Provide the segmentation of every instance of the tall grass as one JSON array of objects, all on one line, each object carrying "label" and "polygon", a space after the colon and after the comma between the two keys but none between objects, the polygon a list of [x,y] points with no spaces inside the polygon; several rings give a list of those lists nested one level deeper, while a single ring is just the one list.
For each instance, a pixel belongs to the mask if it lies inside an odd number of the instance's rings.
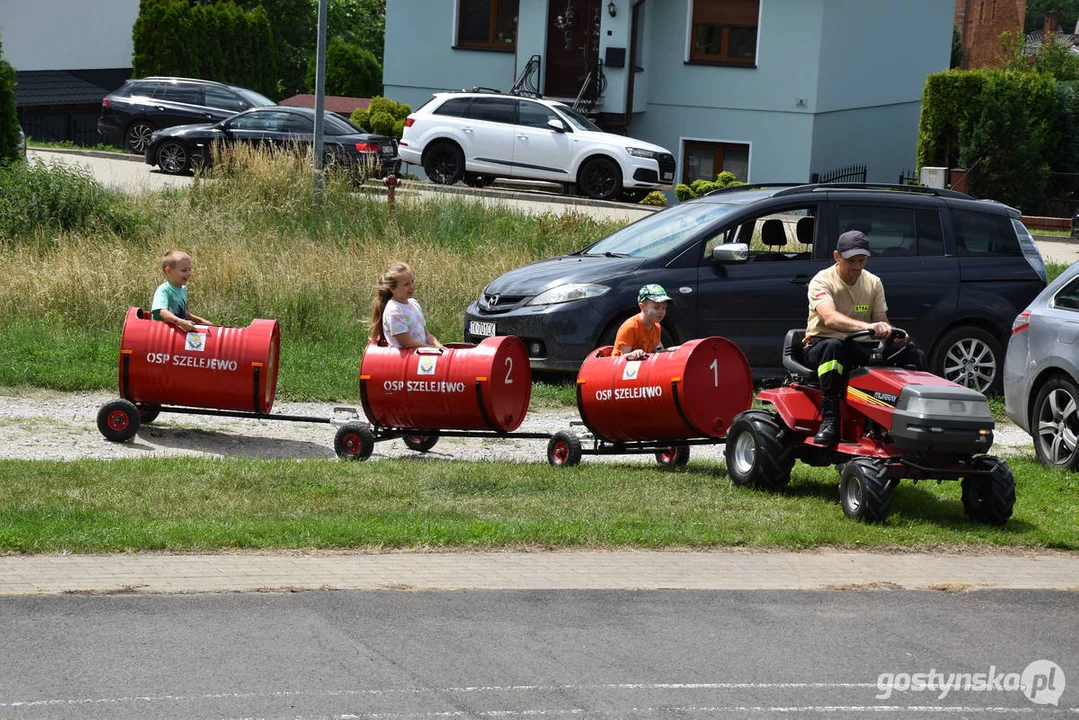
[{"label": "tall grass", "polygon": [[415,269],[419,298],[435,333],[451,340],[461,337],[463,309],[490,280],[513,267],[587,244],[617,227],[572,214],[534,218],[464,200],[401,200],[390,218],[381,199],[352,193],[345,178],[329,178],[319,204],[315,202],[309,168],[296,158],[271,159],[250,152],[244,172],[227,172],[209,182],[199,181],[189,189],[168,191],[127,200],[131,210],[149,221],[121,232],[61,231],[51,242],[13,242],[0,249],[0,258],[7,270],[0,291],[0,318],[60,317],[74,325],[100,330],[117,329],[128,306],[148,303],[162,276],[159,257],[169,248],[184,249],[192,255],[195,269],[189,285],[190,306],[197,313],[223,323],[246,324],[253,317],[277,317],[285,333],[304,339],[363,334],[378,274],[394,260],[405,260]]}]

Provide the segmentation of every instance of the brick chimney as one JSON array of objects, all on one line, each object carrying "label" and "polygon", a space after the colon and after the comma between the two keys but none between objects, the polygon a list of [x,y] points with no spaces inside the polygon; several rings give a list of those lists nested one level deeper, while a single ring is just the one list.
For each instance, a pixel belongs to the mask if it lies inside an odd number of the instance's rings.
[{"label": "brick chimney", "polygon": [[1054,41],[1058,31],[1059,15],[1059,11],[1050,11],[1045,14],[1043,29],[1043,42],[1047,43]]}]

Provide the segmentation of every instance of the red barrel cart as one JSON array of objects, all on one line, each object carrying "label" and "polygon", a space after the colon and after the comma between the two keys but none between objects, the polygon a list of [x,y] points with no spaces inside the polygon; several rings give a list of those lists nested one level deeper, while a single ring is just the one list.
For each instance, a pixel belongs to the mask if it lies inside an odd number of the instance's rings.
[{"label": "red barrel cart", "polygon": [[148,311],[133,307],[126,314],[121,337],[119,361],[119,399],[108,402],[100,408],[97,418],[98,429],[110,441],[125,441],[134,436],[143,423],[151,423],[162,412],[332,423],[330,418],[270,414],[276,391],[280,340],[278,324],[275,320],[256,319],[246,328],[200,326],[191,332],[184,332],[169,323],[153,320]]},{"label": "red barrel cart", "polygon": [[335,438],[335,452],[344,459],[364,460],[370,456],[375,442],[400,438],[412,449],[423,452],[431,449],[441,437],[505,437],[547,439],[550,434],[514,432],[524,419],[531,396],[532,378],[528,356],[522,341],[514,336],[488,337],[477,345],[451,343],[442,348],[403,349],[370,343],[361,362],[359,381],[361,404],[369,423],[351,422],[340,427]]},{"label": "red barrel cart", "polygon": [[682,466],[689,460],[690,445],[723,442],[734,416],[751,406],[753,389],[751,370],[742,352],[730,341],[719,336],[689,341],[671,351],[651,354],[640,360],[628,360],[623,356],[613,356],[611,346],[600,348],[585,359],[577,376],[577,402],[582,424],[588,431],[583,438],[572,430],[555,433],[548,445],[548,461],[555,466],[577,465],[584,454],[654,453],[660,465]]}]

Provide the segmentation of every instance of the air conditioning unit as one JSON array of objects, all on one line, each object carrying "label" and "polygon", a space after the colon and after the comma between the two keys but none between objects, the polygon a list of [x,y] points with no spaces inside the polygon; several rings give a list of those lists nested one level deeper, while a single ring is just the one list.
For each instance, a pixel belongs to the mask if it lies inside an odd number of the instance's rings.
[{"label": "air conditioning unit", "polygon": [[941,167],[922,167],[920,171],[920,183],[924,186],[941,189],[946,188],[947,172],[947,168]]}]

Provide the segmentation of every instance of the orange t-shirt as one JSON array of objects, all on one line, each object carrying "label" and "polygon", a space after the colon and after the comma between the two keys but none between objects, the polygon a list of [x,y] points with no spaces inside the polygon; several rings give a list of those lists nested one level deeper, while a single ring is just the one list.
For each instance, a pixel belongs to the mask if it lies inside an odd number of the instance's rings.
[{"label": "orange t-shirt", "polygon": [[645,329],[641,316],[637,314],[625,321],[620,327],[616,335],[612,355],[622,355],[621,349],[622,345],[629,345],[632,350],[641,349],[649,353],[653,353],[661,343],[661,328],[659,323],[654,323],[651,330]]}]

